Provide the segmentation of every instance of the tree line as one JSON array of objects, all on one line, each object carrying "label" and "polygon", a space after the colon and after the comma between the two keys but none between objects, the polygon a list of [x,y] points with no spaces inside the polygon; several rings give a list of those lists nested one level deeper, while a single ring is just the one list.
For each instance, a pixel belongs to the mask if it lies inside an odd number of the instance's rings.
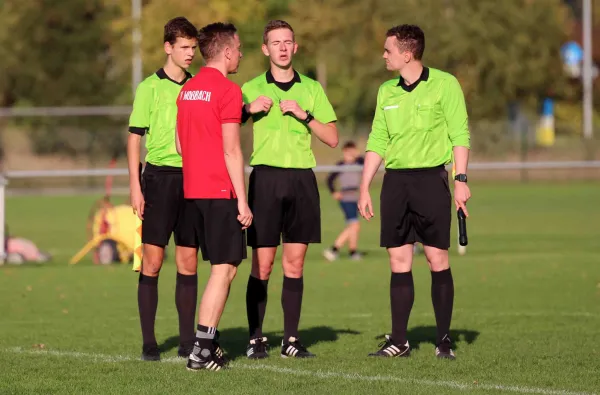
[{"label": "tree line", "polygon": [[[386,29],[399,23],[419,24],[426,33],[425,64],[453,73],[459,80],[465,93],[471,121],[506,119],[508,105],[517,102],[534,112],[541,98],[551,97],[558,101],[577,102],[581,93],[578,83],[568,80],[562,68],[559,48],[566,42],[574,20],[571,9],[561,0],[327,0],[242,0],[220,1],[144,0],[141,21],[144,78],[163,65],[162,30],[167,19],[182,15],[199,27],[215,21],[231,21],[239,28],[244,54],[240,70],[232,79],[240,84],[265,70],[269,63],[260,50],[263,26],[270,19],[285,19],[294,27],[299,48],[295,61],[296,69],[322,82],[337,112],[342,132],[351,135],[371,124],[378,85],[396,76],[386,71],[382,56]],[[130,0],[0,0],[0,57],[4,66],[0,81],[0,106],[130,105],[133,99],[131,85],[132,24]],[[74,118],[24,120],[24,125],[31,129],[33,145],[39,153],[60,151],[70,154],[98,150],[119,153],[125,120],[121,119],[80,117]],[[195,71],[203,64],[199,52],[191,70]]]}]

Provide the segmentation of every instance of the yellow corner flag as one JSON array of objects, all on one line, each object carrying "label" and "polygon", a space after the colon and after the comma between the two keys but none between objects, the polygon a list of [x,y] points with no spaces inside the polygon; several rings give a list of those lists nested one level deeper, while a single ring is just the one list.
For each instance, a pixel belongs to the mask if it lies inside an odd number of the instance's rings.
[{"label": "yellow corner flag", "polygon": [[136,224],[134,245],[133,258],[133,271],[140,272],[141,268],[143,254],[142,239],[142,221],[136,214]]}]

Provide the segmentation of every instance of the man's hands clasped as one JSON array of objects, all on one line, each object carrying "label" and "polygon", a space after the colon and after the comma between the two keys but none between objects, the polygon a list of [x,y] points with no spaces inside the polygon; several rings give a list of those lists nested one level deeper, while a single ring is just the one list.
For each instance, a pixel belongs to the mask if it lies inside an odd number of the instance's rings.
[{"label": "man's hands clasped", "polygon": [[[291,114],[299,120],[302,121],[306,119],[307,115],[306,111],[302,109],[296,101],[292,100],[281,100],[279,103],[279,107],[283,115],[284,114]],[[266,96],[259,96],[256,100],[246,105],[246,111],[251,114],[255,114],[263,112],[268,113],[273,106],[274,103],[272,99]]]},{"label": "man's hands clasped", "polygon": [[238,198],[238,209],[239,215],[238,213],[237,219],[242,225],[242,229],[244,230],[250,227],[251,224],[253,219],[253,215],[246,201],[240,200]]}]

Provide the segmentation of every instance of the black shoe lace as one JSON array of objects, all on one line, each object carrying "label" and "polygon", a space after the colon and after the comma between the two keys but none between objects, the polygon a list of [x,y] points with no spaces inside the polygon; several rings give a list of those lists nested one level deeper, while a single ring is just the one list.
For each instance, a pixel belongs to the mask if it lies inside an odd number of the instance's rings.
[{"label": "black shoe lace", "polygon": [[211,358],[212,358],[214,362],[221,366],[225,366],[227,362],[227,361],[224,356],[222,357],[221,358],[218,354],[217,356],[216,350],[213,350],[211,354]]},{"label": "black shoe lace", "polygon": [[291,343],[295,348],[302,352],[306,352],[308,351],[307,348],[300,343],[299,339],[298,338],[295,342]]},{"label": "black shoe lace", "polygon": [[452,348],[452,340],[447,336],[445,336],[437,345],[438,349],[442,352],[447,353],[449,353]]},{"label": "black shoe lace", "polygon": [[381,349],[379,350],[382,351],[387,348],[391,346],[393,344],[388,340],[387,339],[383,341],[377,346]]},{"label": "black shoe lace", "polygon": [[267,343],[265,342],[261,339],[257,339],[256,341],[255,348],[256,351],[254,352],[262,353],[266,352],[267,347]]}]

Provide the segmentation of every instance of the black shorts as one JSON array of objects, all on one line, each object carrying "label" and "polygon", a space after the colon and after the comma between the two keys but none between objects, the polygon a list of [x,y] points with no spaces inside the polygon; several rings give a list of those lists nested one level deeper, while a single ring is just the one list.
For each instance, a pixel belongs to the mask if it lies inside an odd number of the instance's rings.
[{"label": "black shorts", "polygon": [[238,214],[237,199],[195,199],[190,201],[194,204],[195,212],[193,215],[198,244],[202,253],[203,260],[208,261],[212,264],[219,264],[228,263],[238,265],[242,260],[247,258],[246,236],[241,224],[237,219]]},{"label": "black shorts", "polygon": [[278,246],[282,238],[284,243],[321,243],[321,225],[320,198],[316,178],[312,169],[290,169],[265,166],[256,166],[251,173],[249,183],[249,205],[254,217],[253,222],[248,232],[248,244],[254,248]]},{"label": "black shorts", "polygon": [[142,243],[164,247],[169,244],[170,237],[173,232],[176,246],[191,247],[197,247],[193,222],[189,216],[191,206],[184,198],[182,169],[177,167],[163,166],[158,166],[147,163],[141,178],[141,184],[145,202],[142,226]]},{"label": "black shorts", "polygon": [[381,223],[380,246],[388,248],[397,247],[407,244],[419,242],[426,246],[430,246],[447,250],[450,246],[451,208],[451,195],[448,180],[448,173],[444,166],[434,168],[398,170],[386,170],[381,193]]}]

